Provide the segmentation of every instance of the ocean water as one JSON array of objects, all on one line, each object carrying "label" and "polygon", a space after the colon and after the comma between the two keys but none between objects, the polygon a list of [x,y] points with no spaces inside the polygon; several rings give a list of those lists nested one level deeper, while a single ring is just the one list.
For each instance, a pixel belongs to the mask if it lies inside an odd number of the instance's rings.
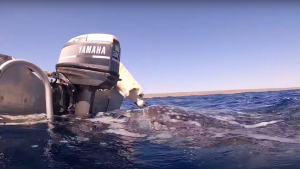
[{"label": "ocean water", "polygon": [[237,94],[229,95],[219,95],[159,98],[146,99],[147,107],[143,109],[136,109],[134,104],[126,100],[123,104],[121,110],[103,113],[99,112],[96,117],[89,119],[80,119],[72,117],[65,117],[57,118],[54,124],[45,123],[44,115],[36,115],[19,117],[1,116],[0,135],[0,168],[31,169],[57,168],[61,169],[68,168],[134,168],[149,169],[155,168],[174,169],[178,168],[229,169],[263,169],[267,168],[278,169],[287,169],[300,168],[300,91],[287,91]]}]

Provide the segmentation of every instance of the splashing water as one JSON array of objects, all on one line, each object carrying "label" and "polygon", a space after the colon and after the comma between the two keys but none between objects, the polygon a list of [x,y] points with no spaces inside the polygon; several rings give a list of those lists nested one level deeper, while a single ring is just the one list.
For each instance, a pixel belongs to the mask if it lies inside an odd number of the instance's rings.
[{"label": "splashing water", "polygon": [[132,103],[125,101],[121,110],[109,112],[99,112],[96,117],[88,119],[79,119],[71,117],[62,117],[52,124],[46,124],[44,115],[32,115],[24,117],[0,116],[1,130],[0,137],[0,166],[16,168],[154,168],[293,168],[300,168],[300,91],[282,91],[280,92],[248,93],[229,95],[223,95],[156,98],[146,100],[149,107],[142,109],[136,109]]}]

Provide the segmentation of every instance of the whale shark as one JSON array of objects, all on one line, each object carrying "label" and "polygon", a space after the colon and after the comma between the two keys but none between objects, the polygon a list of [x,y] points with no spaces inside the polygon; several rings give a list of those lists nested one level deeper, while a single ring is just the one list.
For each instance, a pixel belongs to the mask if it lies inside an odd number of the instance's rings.
[{"label": "whale shark", "polygon": [[[105,136],[115,136],[130,141],[148,141],[153,143],[164,144],[177,147],[184,146],[197,148],[210,147],[217,145],[228,144],[232,145],[241,144],[261,144],[271,147],[281,143],[300,144],[300,134],[299,130],[294,129],[295,125],[288,125],[288,123],[292,123],[296,121],[288,121],[280,116],[273,116],[266,114],[236,112],[227,110],[199,110],[187,109],[179,106],[161,105],[153,105],[142,109],[124,110],[120,109],[106,112],[100,112],[92,118],[61,117],[52,124],[56,128],[67,130],[76,136],[77,141],[81,142],[88,141],[89,135],[101,139]],[[1,119],[12,123],[13,121],[7,117],[2,117]],[[35,117],[36,122],[44,122],[39,115],[39,118]],[[30,120],[22,118],[24,125],[24,121],[34,121],[33,117],[27,117],[32,119]]]},{"label": "whale shark", "polygon": [[[283,143],[300,144],[299,133],[294,133],[293,137],[286,138],[283,128],[285,124],[282,120],[275,117],[258,114],[251,114],[240,112],[236,112],[205,110],[191,110],[176,106],[158,106],[154,105],[143,109],[123,110],[120,109],[108,112],[99,112],[95,117],[87,119],[77,119],[73,122],[69,122],[65,124],[70,130],[82,136],[88,133],[98,137],[105,135],[113,135],[129,141],[148,141],[153,143],[164,144],[177,147],[184,146],[197,148],[210,147],[217,145],[228,144],[232,145],[241,144],[261,144],[262,140],[264,141],[264,146],[276,146],[272,143]],[[291,131],[298,132],[292,128]]]}]

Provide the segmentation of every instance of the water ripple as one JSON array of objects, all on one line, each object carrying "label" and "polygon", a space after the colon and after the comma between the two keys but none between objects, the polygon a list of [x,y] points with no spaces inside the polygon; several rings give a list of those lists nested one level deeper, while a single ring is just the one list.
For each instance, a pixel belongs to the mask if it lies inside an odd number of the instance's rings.
[{"label": "water ripple", "polygon": [[148,107],[142,110],[136,109],[134,104],[126,100],[120,110],[98,114],[95,118],[87,119],[78,119],[71,117],[58,118],[54,124],[46,124],[44,115],[33,115],[24,117],[0,116],[0,167],[5,168],[173,168],[228,168],[232,169],[239,168],[300,168],[300,91],[279,91],[277,92],[247,93],[228,95],[197,96],[181,97],[152,98],[146,100]]}]

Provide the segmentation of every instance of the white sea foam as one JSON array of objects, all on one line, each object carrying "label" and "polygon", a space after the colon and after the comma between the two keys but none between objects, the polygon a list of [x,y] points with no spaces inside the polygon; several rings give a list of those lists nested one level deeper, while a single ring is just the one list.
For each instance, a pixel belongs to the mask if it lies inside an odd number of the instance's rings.
[{"label": "white sea foam", "polygon": [[195,125],[199,127],[201,127],[201,124],[195,121],[187,121],[187,123]]},{"label": "white sea foam", "polygon": [[235,118],[231,116],[221,116],[215,115],[217,116],[209,116],[216,119],[222,121],[228,122],[230,124],[236,125],[240,125],[240,123],[239,123],[235,121],[234,122]]},{"label": "white sea foam", "polygon": [[145,137],[146,135],[144,134],[134,133],[127,131],[124,129],[109,129],[103,132],[106,133],[111,133],[120,135],[124,136],[135,137]]},{"label": "white sea foam", "polygon": [[98,117],[90,119],[88,119],[89,121],[94,122],[101,122],[106,124],[117,123],[121,123],[125,122],[125,119],[118,119],[108,116],[101,116],[103,117]]},{"label": "white sea foam", "polygon": [[238,111],[235,113],[245,115],[248,113]]},{"label": "white sea foam", "polygon": [[226,121],[232,121],[236,119],[232,116],[221,116],[215,115],[217,116],[210,116],[212,117],[219,120]]},{"label": "white sea foam", "polygon": [[18,122],[20,123],[14,122],[4,123],[0,123],[0,125],[32,125],[41,123],[45,123],[48,121],[46,120],[39,120],[41,121],[36,121],[32,122],[34,121],[28,122]]},{"label": "white sea foam", "polygon": [[98,112],[98,115],[97,113],[96,117],[99,116],[103,116],[104,114],[104,112]]},{"label": "white sea foam", "polygon": [[270,121],[268,122],[263,122],[252,125],[243,125],[243,127],[248,128],[254,128],[266,126],[268,125],[277,123],[279,121]]},{"label": "white sea foam", "polygon": [[149,137],[148,139],[167,139],[172,138],[172,134],[168,132],[164,132],[159,134],[158,134],[154,136]]},{"label": "white sea foam", "polygon": [[68,141],[66,140],[62,140],[59,142],[64,143],[68,143]]},{"label": "white sea foam", "polygon": [[89,141],[89,138],[84,137],[80,136],[76,136],[76,140],[79,142]]},{"label": "white sea foam", "polygon": [[[39,119],[37,120],[44,119],[46,118],[46,115],[44,114],[32,114],[28,115],[2,115],[0,116],[10,120],[34,120]],[[2,117],[1,119],[3,119]]]},{"label": "white sea foam", "polygon": [[284,138],[275,136],[271,136],[259,134],[247,134],[248,137],[251,137],[256,139],[265,140],[275,141],[285,143],[293,143],[300,144],[300,139]]},{"label": "white sea foam", "polygon": [[31,125],[41,123],[45,123],[47,122],[46,115],[44,114],[32,114],[28,115],[1,115],[0,117],[4,117],[0,119],[4,120],[3,119],[3,118],[7,119],[10,121],[0,123],[0,125]]},{"label": "white sea foam", "polygon": [[240,126],[246,128],[253,128],[262,127],[272,124],[274,124],[280,121],[272,121],[266,122],[262,122],[255,124],[251,125],[247,125],[236,122],[234,117],[230,116],[209,116],[221,121],[225,121],[231,124]]}]

